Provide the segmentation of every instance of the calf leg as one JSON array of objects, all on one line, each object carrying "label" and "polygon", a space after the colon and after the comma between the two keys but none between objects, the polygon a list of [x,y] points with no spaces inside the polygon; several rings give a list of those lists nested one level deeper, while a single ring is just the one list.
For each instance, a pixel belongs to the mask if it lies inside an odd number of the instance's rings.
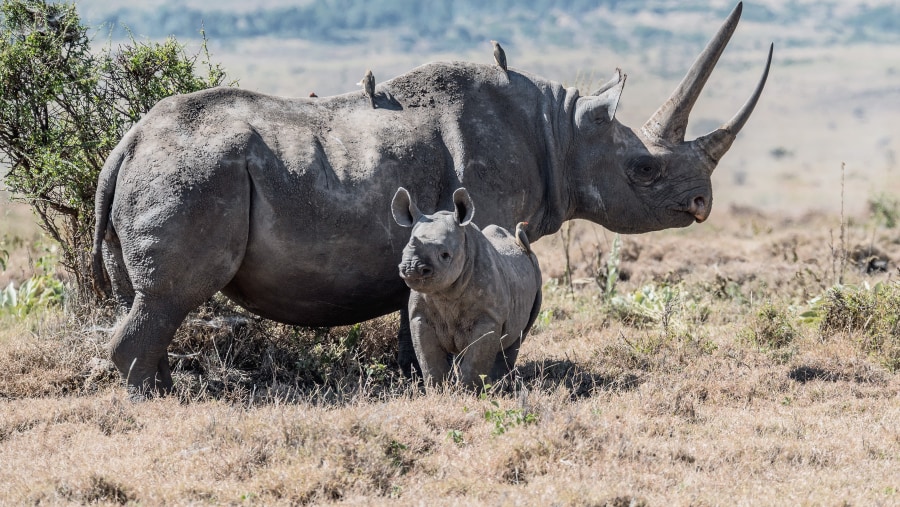
[{"label": "calf leg", "polygon": [[512,344],[505,349],[501,349],[495,358],[493,366],[490,372],[490,378],[494,380],[499,380],[507,376],[515,366],[516,361],[522,341],[521,334],[519,339],[515,340]]},{"label": "calf leg", "polygon": [[502,326],[491,321],[475,326],[473,335],[474,339],[459,356],[460,365],[459,372],[459,379],[462,384],[478,391],[482,390],[486,382],[493,379],[492,370],[499,354],[502,354]]},{"label": "calf leg", "polygon": [[447,353],[439,344],[434,328],[420,318],[415,318],[410,321],[410,326],[412,341],[426,386],[445,381],[449,375],[450,369]]}]

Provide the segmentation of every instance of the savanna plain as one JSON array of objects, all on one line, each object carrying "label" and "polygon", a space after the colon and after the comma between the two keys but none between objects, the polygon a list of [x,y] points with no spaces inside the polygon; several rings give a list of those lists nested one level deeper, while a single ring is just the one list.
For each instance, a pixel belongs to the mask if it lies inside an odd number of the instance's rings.
[{"label": "savanna plain", "polygon": [[[293,328],[257,318],[217,296],[187,318],[170,348],[177,392],[140,403],[131,402],[106,357],[105,346],[116,318],[115,308],[94,308],[54,295],[53,243],[41,235],[25,206],[3,199],[1,288],[33,279],[34,294],[0,309],[0,504],[433,505],[900,505],[900,194],[895,176],[897,143],[886,126],[897,123],[895,49],[859,47],[816,55],[797,49],[774,61],[771,82],[756,113],[714,175],[715,202],[710,220],[684,229],[622,237],[578,220],[534,244],[544,275],[544,304],[536,325],[524,343],[515,375],[477,395],[452,386],[428,392],[400,375],[395,361],[398,314],[351,326],[326,329]],[[700,104],[699,118],[726,118],[749,90],[764,54],[740,51],[742,66],[717,69]],[[620,120],[637,127],[679,79],[640,84],[641,61],[634,61]],[[613,55],[581,65],[580,55],[559,53],[552,64],[523,60],[547,78],[577,80],[603,64],[603,75],[618,64]],[[281,80],[264,91],[305,96],[288,68],[252,59]],[[811,82],[833,74],[865,76],[845,83],[844,93]],[[222,58],[239,76],[251,47],[246,46]],[[244,81],[245,88],[265,88],[261,81]]]}]

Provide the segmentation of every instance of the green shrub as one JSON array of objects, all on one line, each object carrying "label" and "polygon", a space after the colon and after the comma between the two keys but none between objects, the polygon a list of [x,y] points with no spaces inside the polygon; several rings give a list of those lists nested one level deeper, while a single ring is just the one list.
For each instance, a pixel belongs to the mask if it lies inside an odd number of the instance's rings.
[{"label": "green shrub", "polygon": [[860,348],[865,352],[872,355],[889,370],[894,371],[900,370],[900,285],[896,282],[876,284],[873,288],[866,285],[862,287],[839,286],[829,289],[818,305],[821,318],[819,328],[823,335],[844,332],[857,337]]},{"label": "green shrub", "polygon": [[92,52],[86,26],[81,23],[73,3],[46,3],[42,0],[1,0],[0,5],[0,162],[11,167],[3,180],[13,196],[30,204],[47,233],[61,245],[61,265],[73,275],[82,295],[89,294],[91,272],[89,255],[94,227],[93,202],[99,172],[109,153],[126,131],[159,100],[169,95],[190,92],[221,84],[225,76],[220,66],[210,64],[204,47],[206,77],[195,76],[198,55],[188,55],[173,38],[161,43],[136,42]]}]

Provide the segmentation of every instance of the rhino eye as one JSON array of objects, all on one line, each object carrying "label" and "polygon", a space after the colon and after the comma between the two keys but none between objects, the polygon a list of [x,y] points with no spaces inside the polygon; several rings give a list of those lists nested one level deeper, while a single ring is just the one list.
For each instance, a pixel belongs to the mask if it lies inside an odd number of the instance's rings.
[{"label": "rhino eye", "polygon": [[448,253],[450,252],[442,252],[440,255],[441,260],[445,261],[449,261],[451,257],[452,256]]},{"label": "rhino eye", "polygon": [[634,183],[646,185],[653,183],[658,179],[661,173],[660,167],[654,159],[650,157],[641,157],[632,161],[629,165],[629,173],[630,177]]}]

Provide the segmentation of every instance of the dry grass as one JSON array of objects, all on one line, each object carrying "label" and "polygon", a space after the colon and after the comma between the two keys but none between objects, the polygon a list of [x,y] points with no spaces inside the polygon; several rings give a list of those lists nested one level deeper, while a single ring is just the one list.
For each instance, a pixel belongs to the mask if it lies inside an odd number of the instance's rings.
[{"label": "dry grass", "polygon": [[[111,316],[100,312],[76,318],[55,309],[21,320],[4,319],[0,330],[0,482],[6,503],[277,504],[323,504],[678,505],[839,504],[888,505],[900,502],[900,375],[866,339],[864,328],[823,326],[831,308],[806,304],[833,284],[832,218],[816,215],[784,222],[746,209],[720,213],[710,225],[623,239],[617,295],[625,300],[637,291],[672,296],[646,304],[640,321],[622,317],[594,282],[606,261],[613,236],[589,224],[576,223],[569,249],[575,291],[559,280],[565,270],[562,240],[557,236],[536,244],[547,278],[544,310],[519,359],[519,377],[481,398],[454,388],[427,394],[398,375],[392,358],[396,316],[333,330],[299,330],[251,318],[217,299],[191,316],[174,343],[177,395],[133,405],[101,358]],[[893,230],[860,224],[850,227],[849,246],[874,245],[893,272],[900,255]],[[872,265],[864,255],[848,266],[845,280],[858,286],[895,283],[892,272],[865,274],[858,268]],[[821,317],[804,324],[799,315],[817,307]]]}]

